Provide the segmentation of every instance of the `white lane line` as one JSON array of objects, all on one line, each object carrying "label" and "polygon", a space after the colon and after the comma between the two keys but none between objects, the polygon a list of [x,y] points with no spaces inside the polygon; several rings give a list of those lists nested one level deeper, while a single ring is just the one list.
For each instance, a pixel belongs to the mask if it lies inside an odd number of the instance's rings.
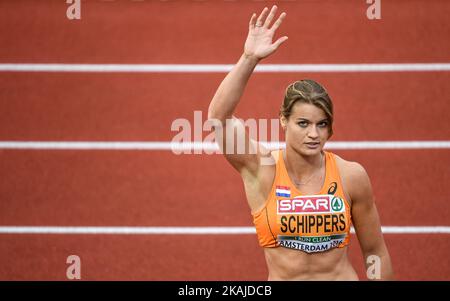
[{"label": "white lane line", "polygon": [[[116,72],[173,73],[203,73],[218,72],[222,73],[230,71],[234,65],[230,64],[36,64],[13,63],[9,64],[0,64],[0,71],[17,72],[112,72]],[[386,63],[379,64],[261,64],[256,67],[255,72],[269,72],[273,73],[286,72],[398,72],[421,71],[450,71],[450,63]]]},{"label": "white lane line", "polygon": [[[35,149],[54,150],[153,150],[176,151],[187,151],[192,150],[213,152],[219,150],[218,146],[214,143],[198,142],[181,143],[171,142],[120,142],[116,141],[108,142],[84,141],[0,141],[0,149],[16,149],[31,150]],[[450,149],[450,141],[332,141],[326,143],[325,148],[328,149],[354,150],[369,149]],[[262,144],[271,149],[285,148],[285,142],[275,142],[267,143],[263,142]]]},{"label": "white lane line", "polygon": [[256,234],[255,229],[250,227],[56,227],[46,226],[42,227],[36,226],[0,226],[0,234],[128,234],[205,234]]},{"label": "white lane line", "polygon": [[[209,234],[227,234],[231,235],[242,234],[256,234],[255,227],[70,227],[48,226],[0,226],[0,234],[117,234],[127,235],[134,234],[157,235],[184,234],[200,235]],[[381,231],[385,234],[450,234],[450,226],[383,226]],[[354,233],[353,227],[351,232]]]}]

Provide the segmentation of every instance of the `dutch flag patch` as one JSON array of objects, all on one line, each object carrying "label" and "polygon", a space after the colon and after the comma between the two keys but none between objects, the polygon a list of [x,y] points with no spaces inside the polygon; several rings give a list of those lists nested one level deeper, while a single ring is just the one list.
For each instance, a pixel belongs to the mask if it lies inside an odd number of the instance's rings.
[{"label": "dutch flag patch", "polygon": [[290,187],[284,186],[278,186],[277,184],[276,189],[276,196],[281,197],[290,197],[291,195]]}]

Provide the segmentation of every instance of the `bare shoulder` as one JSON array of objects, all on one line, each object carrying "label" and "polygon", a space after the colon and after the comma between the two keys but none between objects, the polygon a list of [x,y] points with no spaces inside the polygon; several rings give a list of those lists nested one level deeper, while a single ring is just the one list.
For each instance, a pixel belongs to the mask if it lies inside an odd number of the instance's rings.
[{"label": "bare shoulder", "polygon": [[357,180],[363,178],[368,177],[368,175],[364,167],[359,163],[354,161],[350,161],[346,160],[339,156],[335,154],[334,153],[339,170],[342,176],[348,177],[352,180]]},{"label": "bare shoulder", "polygon": [[335,154],[336,161],[343,183],[345,189],[352,200],[355,200],[362,196],[372,193],[372,190],[370,181],[369,176],[366,170],[360,163],[346,160]]}]

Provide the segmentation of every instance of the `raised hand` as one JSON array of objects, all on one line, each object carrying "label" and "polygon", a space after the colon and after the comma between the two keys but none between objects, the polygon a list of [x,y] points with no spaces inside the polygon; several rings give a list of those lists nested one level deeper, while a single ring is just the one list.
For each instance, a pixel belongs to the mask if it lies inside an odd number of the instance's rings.
[{"label": "raised hand", "polygon": [[275,16],[278,7],[274,5],[269,13],[268,7],[264,8],[258,19],[255,14],[253,14],[249,23],[249,31],[244,48],[244,53],[247,57],[251,57],[260,60],[270,55],[277,50],[280,45],[288,39],[288,37],[284,36],[272,43],[276,30],[278,29],[286,15],[287,14],[283,12],[273,24],[270,28],[271,23]]}]

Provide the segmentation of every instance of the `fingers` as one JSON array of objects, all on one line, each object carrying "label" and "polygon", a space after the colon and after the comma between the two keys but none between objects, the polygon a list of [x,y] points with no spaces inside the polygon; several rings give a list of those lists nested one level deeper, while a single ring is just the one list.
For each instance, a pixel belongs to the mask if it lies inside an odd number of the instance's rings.
[{"label": "fingers", "polygon": [[264,26],[264,27],[268,28],[272,20],[275,15],[277,10],[277,7],[278,6],[274,5],[271,10],[268,16],[265,21]]},{"label": "fingers", "polygon": [[288,40],[288,37],[286,36],[284,36],[280,38],[274,43],[273,44],[274,48],[276,49],[283,43],[287,40]]},{"label": "fingers", "polygon": [[256,14],[254,13],[251,18],[249,24],[249,29],[251,29],[255,27],[256,19]]},{"label": "fingers", "polygon": [[271,29],[272,31],[276,31],[278,29],[286,15],[286,14],[284,11],[279,17],[275,23],[273,25]]},{"label": "fingers", "polygon": [[257,20],[255,25],[256,27],[260,27],[263,26],[265,18],[266,18],[268,13],[268,9],[269,8],[265,7],[260,15]]}]

